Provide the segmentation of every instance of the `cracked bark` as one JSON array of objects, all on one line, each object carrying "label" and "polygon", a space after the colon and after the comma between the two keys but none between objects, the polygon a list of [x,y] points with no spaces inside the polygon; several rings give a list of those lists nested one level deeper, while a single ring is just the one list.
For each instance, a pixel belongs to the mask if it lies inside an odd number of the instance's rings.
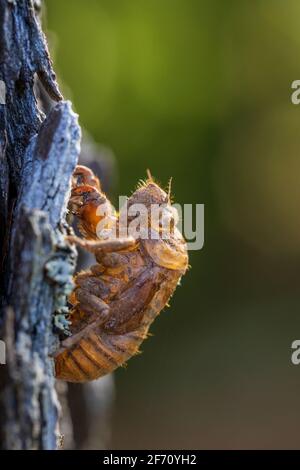
[{"label": "cracked bark", "polygon": [[[0,266],[0,338],[6,342],[6,365],[0,366],[1,406],[2,419],[0,426],[2,447],[8,449],[53,449],[57,448],[59,405],[56,394],[50,354],[58,341],[52,331],[52,314],[66,306],[66,298],[72,287],[71,281],[75,266],[76,254],[64,241],[64,235],[68,229],[65,222],[66,204],[69,195],[71,175],[76,165],[79,152],[80,129],[70,103],[63,101],[56,82],[47,47],[32,0],[0,0],[0,78],[6,85],[6,104],[0,104]],[[35,76],[51,100],[57,102],[46,117],[38,107],[34,91]]]}]

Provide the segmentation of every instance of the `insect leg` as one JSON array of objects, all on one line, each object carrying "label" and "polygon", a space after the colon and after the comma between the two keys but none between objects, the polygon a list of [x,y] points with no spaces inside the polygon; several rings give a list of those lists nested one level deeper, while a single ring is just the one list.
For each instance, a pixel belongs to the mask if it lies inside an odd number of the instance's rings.
[{"label": "insect leg", "polygon": [[110,202],[102,191],[99,180],[89,168],[82,166],[77,166],[73,174],[72,189],[68,207],[70,212],[77,217],[78,227],[79,230],[84,237],[88,239],[97,239],[97,228],[101,221],[102,223],[102,228],[106,230],[111,228],[115,223],[116,217],[114,209]]},{"label": "insect leg", "polygon": [[88,314],[94,314],[97,318],[99,325],[103,323],[108,319],[109,313],[109,308],[108,304],[98,297],[90,292],[90,291],[83,288],[78,288],[75,293],[78,303],[78,308],[82,311]]},{"label": "insect leg", "polygon": [[85,275],[86,273],[76,276],[76,285],[75,296],[77,299],[77,290],[80,288],[87,292],[89,292],[98,298],[105,300],[109,297],[111,291],[110,286],[105,283],[101,278],[94,276],[89,273],[89,275]]},{"label": "insect leg", "polygon": [[71,243],[76,244],[82,248],[92,253],[98,254],[119,251],[134,247],[137,242],[131,237],[125,238],[121,238],[102,240],[83,240],[78,237],[74,236],[69,236],[65,238]]},{"label": "insect leg", "polygon": [[[117,268],[127,263],[127,259],[126,258],[123,254],[116,252],[104,252],[106,253],[101,253],[100,258],[100,260],[99,258],[99,254],[97,257],[103,266],[105,270],[105,268]],[[91,271],[93,272],[93,267],[91,267]]]},{"label": "insect leg", "polygon": [[92,170],[85,166],[81,165],[77,165],[73,174],[73,187],[77,187],[79,184],[92,186],[100,190],[100,184],[99,180],[95,175]]}]

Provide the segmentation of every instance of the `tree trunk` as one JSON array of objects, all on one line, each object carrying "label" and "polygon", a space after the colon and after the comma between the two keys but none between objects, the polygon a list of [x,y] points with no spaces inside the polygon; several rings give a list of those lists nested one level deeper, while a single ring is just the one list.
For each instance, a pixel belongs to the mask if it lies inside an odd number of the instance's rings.
[{"label": "tree trunk", "polygon": [[[71,176],[78,160],[80,137],[80,129],[70,103],[63,101],[57,85],[45,41],[32,0],[0,0],[0,80],[6,85],[5,104],[0,104],[0,275],[0,339],[6,342],[6,365],[0,365],[1,399],[1,442],[4,449],[56,449],[59,435],[58,424],[59,408],[52,368],[51,353],[56,346],[57,338],[52,332],[53,313],[63,311],[71,287],[76,258],[75,252],[64,240],[64,235],[68,229],[65,222],[66,204],[69,193]],[[34,78],[40,82],[51,99],[57,102],[46,117],[38,107],[34,91]]]}]

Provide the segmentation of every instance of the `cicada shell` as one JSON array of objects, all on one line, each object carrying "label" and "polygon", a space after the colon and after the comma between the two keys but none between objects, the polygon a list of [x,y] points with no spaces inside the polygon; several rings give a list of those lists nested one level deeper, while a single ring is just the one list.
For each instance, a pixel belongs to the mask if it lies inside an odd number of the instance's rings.
[{"label": "cicada shell", "polygon": [[[113,371],[139,352],[139,347],[148,334],[150,325],[168,302],[188,266],[187,246],[181,234],[172,220],[174,228],[165,240],[161,235],[159,226],[153,227],[151,217],[147,220],[149,232],[157,231],[158,237],[110,238],[109,231],[112,221],[119,222],[119,215],[114,213],[108,200],[101,190],[100,183],[90,170],[85,167],[76,167],[69,208],[78,218],[80,230],[84,238],[70,237],[71,241],[94,253],[97,263],[88,270],[80,273],[75,278],[75,289],[70,298],[72,306],[70,315],[71,325],[71,336],[62,341],[60,348],[55,355],[56,378],[72,382],[83,382],[93,380]],[[128,209],[134,204],[144,204],[149,210],[152,204],[162,205],[171,219],[174,213],[169,196],[150,176],[132,195],[128,200]],[[97,237],[97,226],[102,217],[97,214],[97,208],[101,205],[106,205],[105,238]]]}]

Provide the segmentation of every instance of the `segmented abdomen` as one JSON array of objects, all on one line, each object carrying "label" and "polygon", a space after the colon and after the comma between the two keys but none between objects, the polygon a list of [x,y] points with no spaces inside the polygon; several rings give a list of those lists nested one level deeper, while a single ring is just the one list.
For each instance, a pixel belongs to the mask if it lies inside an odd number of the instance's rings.
[{"label": "segmented abdomen", "polygon": [[56,378],[72,382],[84,382],[96,379],[113,371],[139,352],[139,347],[147,335],[149,327],[155,318],[163,308],[173,293],[182,274],[178,271],[165,270],[164,280],[148,304],[144,306],[141,319],[138,327],[131,331],[119,334],[115,334],[111,332],[107,332],[101,327],[91,330],[78,341],[58,353],[55,358],[55,366]]},{"label": "segmented abdomen", "polygon": [[56,377],[60,379],[75,382],[83,382],[96,379],[111,372],[126,362],[129,358],[137,353],[140,345],[147,333],[145,328],[136,331],[120,335],[110,335],[102,331],[93,331],[88,334],[87,337],[83,338],[76,344],[67,349],[57,356],[55,360]]}]

